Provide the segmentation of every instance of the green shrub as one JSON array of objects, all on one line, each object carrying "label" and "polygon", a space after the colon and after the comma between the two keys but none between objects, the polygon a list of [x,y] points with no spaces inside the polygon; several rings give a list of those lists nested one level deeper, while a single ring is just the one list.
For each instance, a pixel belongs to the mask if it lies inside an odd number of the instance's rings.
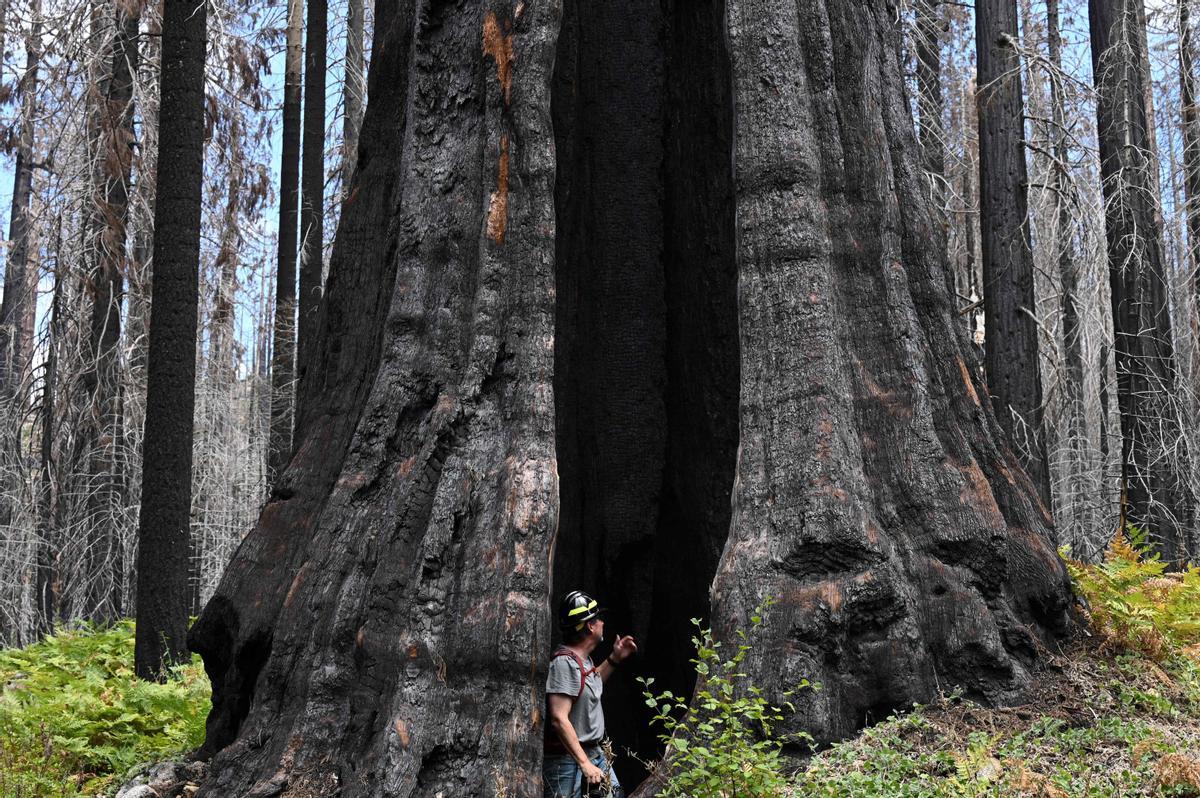
[{"label": "green shrub", "polygon": [[1169,573],[1157,553],[1151,552],[1142,531],[1131,525],[1124,534],[1118,533],[1106,549],[1103,563],[1092,565],[1071,561],[1063,554],[1077,590],[1089,604],[1091,626],[1106,648],[1116,651],[1135,652],[1160,662],[1184,654],[1195,655],[1200,638],[1200,570],[1190,565],[1185,570]]},{"label": "green shrub", "polygon": [[[740,644],[731,656],[726,657],[709,629],[702,628],[698,619],[691,619],[698,632],[692,639],[697,655],[692,661],[697,677],[696,697],[689,708],[686,698],[667,691],[655,693],[651,690],[653,679],[638,679],[643,685],[646,704],[657,712],[651,721],[663,729],[659,737],[667,749],[664,761],[667,774],[662,795],[695,798],[782,796],[790,783],[783,772],[782,749],[785,742],[812,740],[806,734],[774,735],[775,725],[785,719],[784,710],[795,712],[791,702],[773,706],[739,668],[751,648],[750,638],[762,624],[765,611],[773,603],[769,598],[753,614],[749,634],[739,629]],[[785,697],[810,686],[807,680],[784,693]]]},{"label": "green shrub", "polygon": [[192,663],[173,668],[165,685],[135,679],[133,671],[133,621],[124,621],[103,629],[84,627],[60,632],[26,648],[0,651],[0,795],[30,798],[55,798],[100,792],[135,765],[151,759],[165,759],[202,743],[211,690],[197,658]]}]

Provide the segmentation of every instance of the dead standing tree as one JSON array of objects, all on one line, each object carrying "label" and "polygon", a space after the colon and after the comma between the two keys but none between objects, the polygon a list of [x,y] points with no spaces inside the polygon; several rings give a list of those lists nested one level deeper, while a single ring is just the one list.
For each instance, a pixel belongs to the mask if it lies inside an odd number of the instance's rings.
[{"label": "dead standing tree", "polygon": [[[556,398],[556,278],[571,265],[555,260],[556,238],[587,233],[588,216],[554,218],[555,170],[576,182],[596,137],[568,139],[578,150],[554,149],[549,105],[591,84],[621,92],[648,74],[667,84],[640,97],[667,104],[653,111],[681,130],[680,148],[713,153],[705,168],[654,170],[666,195],[694,214],[712,200],[699,187],[729,187],[728,265],[739,288],[711,298],[672,292],[690,277],[664,269],[668,300],[687,303],[694,346],[675,349],[668,334],[665,367],[695,404],[664,402],[668,426],[729,386],[740,392],[740,439],[726,450],[733,515],[722,556],[698,559],[695,573],[680,577],[677,558],[656,558],[654,578],[712,581],[712,623],[726,640],[767,594],[780,600],[766,640],[746,665],[771,696],[803,677],[824,683],[792,722],[825,740],[850,733],[864,721],[958,683],[983,699],[1010,699],[1027,686],[1039,646],[1068,631],[1069,587],[1032,484],[1001,444],[1002,433],[968,366],[931,220],[902,81],[893,13],[886,2],[781,0],[667,4],[662,14],[664,54],[632,46],[613,56],[667,64],[650,74],[595,64],[583,42],[559,38],[560,6],[551,0],[479,3],[381,3],[356,187],[337,234],[313,367],[305,374],[295,456],[190,636],[213,680],[214,700],[204,752],[216,755],[206,795],[537,795],[542,728],[540,674],[549,644],[549,574],[553,560],[581,556],[577,546],[555,547],[558,495],[555,416],[567,402],[602,401],[619,413],[621,396]],[[679,369],[726,313],[736,319],[740,342],[740,377]],[[595,575],[638,549],[620,538],[578,567]],[[641,16],[605,16],[606,32],[641,42]],[[674,480],[709,478],[709,465],[681,459]],[[636,140],[638,157],[679,158]],[[593,344],[583,329],[572,343],[576,358]],[[576,70],[566,80],[551,80],[555,60]],[[719,147],[721,130],[736,130],[736,148]],[[688,60],[714,79],[698,87]],[[596,9],[568,2],[566,18]],[[627,335],[659,334],[631,323]],[[683,531],[674,542],[702,548]]]},{"label": "dead standing tree", "polygon": [[1144,6],[1139,0],[1089,0],[1093,70],[1097,91],[1097,118],[1111,294],[1118,401],[1122,434],[1121,465],[1121,520],[1146,528],[1166,560],[1181,563],[1195,552],[1191,498],[1188,483],[1189,458],[1175,450],[1185,437],[1169,309],[1156,171],[1157,165],[1147,104]]}]

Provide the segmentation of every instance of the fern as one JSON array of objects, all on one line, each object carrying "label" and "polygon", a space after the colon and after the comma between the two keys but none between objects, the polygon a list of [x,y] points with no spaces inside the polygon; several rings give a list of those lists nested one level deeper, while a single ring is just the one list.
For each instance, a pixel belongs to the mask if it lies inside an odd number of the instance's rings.
[{"label": "fern", "polygon": [[133,672],[133,621],[124,621],[107,628],[84,627],[60,632],[24,649],[0,650],[0,794],[45,798],[96,793],[140,762],[168,757],[197,746],[203,740],[203,725],[209,706],[209,685],[197,661],[174,669],[165,685],[137,680]]},{"label": "fern", "polygon": [[1168,573],[1158,554],[1151,551],[1143,531],[1131,525],[1123,532],[1118,532],[1107,547],[1102,564],[1089,565],[1067,559],[1067,565],[1077,590],[1089,604],[1091,627],[1109,650],[1135,652],[1159,662],[1190,653],[1189,648],[1200,644],[1200,570],[1190,564],[1182,571]]}]

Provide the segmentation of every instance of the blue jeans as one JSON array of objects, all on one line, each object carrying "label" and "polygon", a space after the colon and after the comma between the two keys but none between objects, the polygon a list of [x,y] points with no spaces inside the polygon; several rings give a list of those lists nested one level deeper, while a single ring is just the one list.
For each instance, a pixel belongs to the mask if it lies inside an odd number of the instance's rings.
[{"label": "blue jeans", "polygon": [[[570,754],[564,755],[545,755],[543,765],[544,787],[544,798],[582,798],[582,770]],[[624,792],[599,747],[585,749],[591,762],[610,776],[613,798],[624,798]],[[608,792],[602,786],[596,795],[607,796]]]}]

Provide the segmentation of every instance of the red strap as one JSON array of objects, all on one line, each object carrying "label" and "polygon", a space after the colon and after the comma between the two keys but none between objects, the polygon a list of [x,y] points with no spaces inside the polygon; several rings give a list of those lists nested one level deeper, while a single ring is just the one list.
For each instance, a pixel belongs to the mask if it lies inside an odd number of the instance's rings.
[{"label": "red strap", "polygon": [[[573,650],[566,646],[562,646],[555,650],[551,658],[551,662],[556,659],[563,656],[570,656],[577,664],[581,674],[579,691],[572,701],[572,705],[582,696],[588,677],[599,669],[585,669],[582,658]],[[551,724],[547,723],[545,727],[544,744],[544,749],[547,753],[560,754],[564,753],[568,750],[553,730]]]},{"label": "red strap", "polygon": [[573,650],[566,646],[562,646],[556,650],[552,656],[551,661],[562,656],[569,656],[573,658],[577,664],[581,674],[579,690],[574,700],[578,700],[583,694],[585,687],[587,678],[598,670],[597,668],[585,669],[583,659]]}]

